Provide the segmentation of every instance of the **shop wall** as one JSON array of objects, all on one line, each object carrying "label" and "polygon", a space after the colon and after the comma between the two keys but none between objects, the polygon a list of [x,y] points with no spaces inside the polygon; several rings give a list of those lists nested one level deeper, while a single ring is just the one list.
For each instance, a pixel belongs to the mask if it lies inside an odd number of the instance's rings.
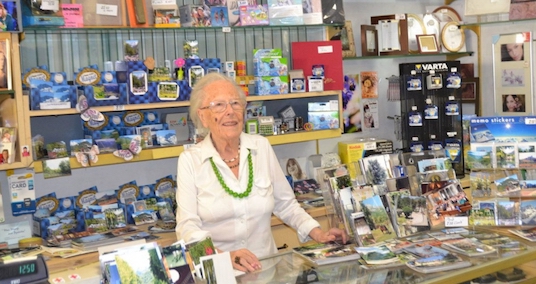
[{"label": "shop wall", "polygon": [[[77,195],[79,191],[96,185],[99,190],[106,190],[115,189],[122,184],[135,180],[140,185],[152,183],[157,179],[170,174],[176,175],[176,167],[177,159],[164,159],[146,162],[126,163],[119,165],[100,167],[91,167],[73,170],[72,176],[49,179],[44,179],[42,174],[35,174],[35,186],[37,196],[41,196],[55,191],[58,197]],[[380,80],[378,85],[380,110],[379,129],[372,131],[349,134],[344,134],[341,138],[290,144],[273,146],[279,158],[287,157],[305,157],[318,153],[337,152],[337,142],[353,140],[372,137],[389,139],[395,142],[395,147],[400,147],[401,143],[397,141],[394,132],[394,122],[386,117],[399,114],[399,102],[387,102],[387,78],[392,75],[398,75],[398,64],[403,63],[414,62],[415,58],[410,57],[406,58],[343,61],[345,74],[356,74],[363,71],[376,71]],[[387,1],[351,0],[344,3],[344,7],[347,19],[352,21],[357,54],[361,55],[360,40],[360,24],[370,24],[370,16],[398,13],[426,13],[426,7],[436,7],[443,4],[443,1]],[[19,217],[13,217],[10,208],[10,197],[7,181],[6,172],[0,172],[0,186],[6,219],[8,223],[30,219],[30,214]],[[425,58],[430,61],[439,60],[445,60],[445,56],[434,56]],[[23,174],[32,171],[26,170],[16,170],[15,174]]]}]

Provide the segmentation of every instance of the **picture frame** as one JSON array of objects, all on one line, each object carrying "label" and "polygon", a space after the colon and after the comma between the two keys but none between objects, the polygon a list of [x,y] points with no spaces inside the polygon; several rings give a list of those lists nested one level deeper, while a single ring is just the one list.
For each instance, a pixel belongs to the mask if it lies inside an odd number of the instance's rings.
[{"label": "picture frame", "polygon": [[445,52],[460,52],[465,50],[465,33],[464,29],[460,27],[460,23],[455,21],[444,23],[443,22],[443,26],[441,30],[441,42]]},{"label": "picture frame", "polygon": [[474,103],[475,113],[480,115],[480,86],[479,82],[480,82],[479,78],[466,78],[462,79],[461,88],[461,99],[462,103]]},{"label": "picture frame", "polygon": [[[0,33],[0,90],[13,90],[12,77],[11,50],[12,50],[10,38],[10,33]],[[3,58],[3,63],[2,61]]]},{"label": "picture frame", "polygon": [[518,33],[502,34],[492,36],[493,64],[494,102],[496,115],[515,116],[519,116],[532,115],[534,108],[532,74],[532,32],[516,32]]},{"label": "picture frame", "polygon": [[[10,23],[5,23],[6,20],[0,20],[0,32],[6,32],[19,33],[23,31],[22,18],[21,1],[17,0],[5,0],[0,2],[6,11],[6,14],[11,17],[10,19]],[[9,20],[9,17],[5,18]]]},{"label": "picture frame", "polygon": [[467,78],[462,80],[461,89],[461,100],[464,102],[473,102],[477,100],[478,96],[479,78]]},{"label": "picture frame", "polygon": [[392,15],[375,16],[371,17],[371,24],[377,26],[378,36],[378,47],[380,55],[404,55],[408,54],[408,24],[404,14],[390,14]]},{"label": "picture frame", "polygon": [[336,40],[340,40],[342,45],[343,57],[354,57],[356,56],[354,36],[353,35],[353,30],[351,21],[346,20],[344,26],[332,26],[327,28],[327,40],[329,41]]},{"label": "picture frame", "polygon": [[419,53],[424,54],[428,54],[439,53],[439,48],[436,37],[433,33],[428,35],[416,35]]},{"label": "picture frame", "polygon": [[494,0],[490,6],[490,1],[486,0],[465,0],[465,16],[477,16],[493,14],[509,13],[510,9],[511,0]]},{"label": "picture frame", "polygon": [[410,53],[419,53],[420,51],[418,39],[417,35],[423,35],[427,34],[426,27],[421,16],[417,14],[408,13],[406,17],[407,21],[408,31],[408,49]]},{"label": "picture frame", "polygon": [[375,26],[373,25],[361,25],[361,42],[362,56],[377,56],[379,55],[378,50],[378,33]]}]

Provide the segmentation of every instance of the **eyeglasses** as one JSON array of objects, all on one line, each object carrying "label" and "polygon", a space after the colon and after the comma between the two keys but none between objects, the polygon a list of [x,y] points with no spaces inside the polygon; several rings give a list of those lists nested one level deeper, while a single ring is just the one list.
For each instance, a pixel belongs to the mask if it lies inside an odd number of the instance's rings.
[{"label": "eyeglasses", "polygon": [[227,108],[227,104],[229,104],[233,110],[243,110],[246,103],[242,100],[234,99],[233,100],[229,100],[228,102],[222,100],[214,101],[210,102],[208,106],[198,108],[202,110],[206,109],[210,109],[213,113],[219,113],[224,112]]}]

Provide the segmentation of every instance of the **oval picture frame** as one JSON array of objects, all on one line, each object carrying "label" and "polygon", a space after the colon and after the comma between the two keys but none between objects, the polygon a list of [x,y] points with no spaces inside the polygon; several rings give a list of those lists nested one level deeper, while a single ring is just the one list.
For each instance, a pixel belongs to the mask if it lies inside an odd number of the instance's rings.
[{"label": "oval picture frame", "polygon": [[450,52],[458,52],[464,47],[465,43],[465,36],[464,29],[459,27],[459,22],[453,21],[446,23],[442,29],[441,34],[441,41],[444,48]]},{"label": "oval picture frame", "polygon": [[407,14],[407,18],[408,42],[408,49],[410,53],[419,53],[419,47],[417,39],[417,36],[426,34],[426,28],[424,23],[419,15],[415,14]]}]

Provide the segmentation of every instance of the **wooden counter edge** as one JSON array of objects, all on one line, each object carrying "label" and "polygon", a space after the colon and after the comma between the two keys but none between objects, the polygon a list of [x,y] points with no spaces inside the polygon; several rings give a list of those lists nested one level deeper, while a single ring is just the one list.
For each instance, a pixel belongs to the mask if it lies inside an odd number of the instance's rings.
[{"label": "wooden counter edge", "polygon": [[[326,207],[316,207],[318,208],[314,208],[306,209],[307,214],[308,213],[314,218],[327,216],[328,215],[327,212]],[[271,219],[271,226],[283,225],[285,224],[282,220],[275,216],[272,216]]]}]

